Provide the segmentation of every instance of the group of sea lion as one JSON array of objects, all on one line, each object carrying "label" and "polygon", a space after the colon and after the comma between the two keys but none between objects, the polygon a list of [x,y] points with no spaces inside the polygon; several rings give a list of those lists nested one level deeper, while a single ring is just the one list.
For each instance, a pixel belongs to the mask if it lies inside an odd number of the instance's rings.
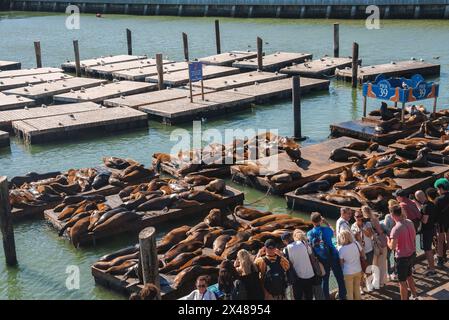
[{"label": "group of sea lion", "polygon": [[374,142],[356,141],[349,144],[339,148],[332,150],[329,159],[336,162],[355,162],[366,158],[366,155],[356,152],[359,151],[366,151],[370,153],[377,151],[379,147],[379,144]]},{"label": "group of sea lion", "polygon": [[393,130],[398,130],[402,127],[409,127],[414,126],[427,120],[429,118],[426,116],[427,112],[424,106],[412,106],[404,110],[404,114],[406,117],[402,124],[401,121],[402,109],[395,107],[387,106],[386,102],[382,102],[380,109],[371,111],[369,114],[371,116],[376,116],[380,117],[381,122],[375,127],[375,131],[379,133],[387,133]]},{"label": "group of sea lion", "polygon": [[[195,280],[199,275],[210,275],[213,281],[217,281],[218,273],[218,265],[225,259],[232,260],[236,258],[237,252],[241,249],[245,249],[254,254],[263,246],[264,241],[270,238],[281,244],[281,235],[287,230],[291,231],[297,228],[308,231],[312,226],[299,218],[295,218],[287,214],[275,214],[241,206],[237,206],[231,215],[219,209],[212,209],[203,221],[192,227],[186,225],[175,228],[166,234],[157,244],[157,250],[160,258],[159,269],[160,274],[174,275],[174,288],[191,288]],[[100,260],[94,266],[112,274],[125,274],[130,271],[130,267],[137,265],[133,254],[137,251],[130,249]]]}]

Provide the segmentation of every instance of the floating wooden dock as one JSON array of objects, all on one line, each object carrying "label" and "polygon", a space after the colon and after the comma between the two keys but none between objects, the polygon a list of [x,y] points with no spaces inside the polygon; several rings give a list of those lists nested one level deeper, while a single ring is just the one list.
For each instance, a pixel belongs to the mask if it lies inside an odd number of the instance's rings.
[{"label": "floating wooden dock", "polygon": [[8,132],[0,131],[0,147],[5,147],[10,145],[9,133]]},{"label": "floating wooden dock", "polygon": [[327,56],[316,60],[309,61],[299,64],[294,64],[281,69],[280,72],[291,75],[297,75],[314,78],[323,78],[329,76],[334,75],[336,69],[341,69],[352,65],[352,58],[341,58],[329,57]]},{"label": "floating wooden dock", "polygon": [[[210,79],[204,81],[204,88],[217,91],[230,89],[249,85],[253,84],[277,80],[282,79],[287,77],[287,75],[268,72],[258,71],[254,71],[252,72],[237,74],[225,77]],[[194,86],[200,87],[201,85],[195,82]]]},{"label": "floating wooden dock", "polygon": [[0,111],[8,110],[13,109],[17,109],[25,107],[30,107],[34,106],[35,102],[34,100],[20,96],[14,95],[6,95],[0,92]]},{"label": "floating wooden dock", "polygon": [[[141,67],[133,69],[114,72],[112,74],[112,78],[122,80],[139,81],[145,81],[145,78],[148,77],[153,76],[158,74],[156,66],[149,66],[147,67]],[[168,75],[172,72],[188,69],[188,62],[174,62],[172,63],[168,63],[163,65],[163,71],[164,75]]]},{"label": "floating wooden dock", "polygon": [[26,97],[34,100],[38,103],[47,103],[53,101],[53,96],[74,90],[78,90],[82,88],[87,88],[94,87],[106,82],[106,80],[93,79],[77,77],[73,77],[68,79],[60,80],[49,83],[44,83],[35,85],[31,87],[27,87],[17,88],[9,90],[4,91],[5,94],[18,95]]},{"label": "floating wooden dock", "polygon": [[[405,145],[396,142],[394,143],[389,145],[389,147],[395,149],[397,154],[405,158],[411,159],[415,159],[418,153],[418,151],[414,150],[407,150]],[[428,160],[437,163],[445,164],[449,164],[449,155],[443,155],[441,151],[436,150],[432,150],[432,151],[428,153]],[[437,139],[431,139],[437,142],[441,142],[441,140]]]},{"label": "floating wooden dock", "polygon": [[108,133],[128,129],[133,129],[148,126],[147,114],[130,108],[122,107],[117,108],[108,108],[92,111],[88,111],[72,115],[63,115],[18,121],[13,122],[13,127],[16,134],[28,143],[42,143],[53,140],[76,138],[89,133],[96,132]]},{"label": "floating wooden dock", "polygon": [[245,51],[229,51],[231,52],[227,52],[206,57],[198,59],[200,61],[207,65],[227,66],[231,66],[234,62],[257,57],[257,52]]},{"label": "floating wooden dock", "polygon": [[[341,138],[332,139],[316,144],[300,148],[303,157],[298,165],[292,161],[286,153],[281,153],[257,160],[257,162],[260,166],[273,174],[282,170],[289,170],[301,173],[301,178],[285,183],[275,183],[271,181],[265,176],[256,176],[252,177],[243,175],[238,169],[237,165],[231,167],[231,173],[233,177],[233,181],[254,187],[254,188],[265,191],[270,190],[271,193],[280,195],[295,189],[307,183],[315,180],[321,176],[328,173],[338,173],[342,171],[344,167],[352,164],[352,162],[336,162],[329,159],[330,154],[332,150],[343,147],[349,144],[360,140],[347,137],[339,137]],[[369,158],[375,155],[385,155],[394,152],[394,150],[386,147],[380,146],[377,152],[370,153],[352,150],[354,152],[365,155]]]},{"label": "floating wooden dock", "polygon": [[[104,65],[88,67],[85,69],[85,73],[90,76],[111,79],[113,78],[113,73],[118,72],[124,70],[128,70],[156,66],[156,59],[139,59],[141,60],[136,60],[124,62],[114,63]],[[171,63],[174,61],[167,60],[163,60],[163,64]]]},{"label": "floating wooden dock", "polygon": [[[262,60],[263,70],[266,71],[278,71],[278,70],[294,63],[301,63],[308,59],[312,59],[313,54],[305,53],[282,52],[278,52],[273,54],[263,56]],[[241,69],[252,70],[258,70],[257,57],[252,59],[248,59],[241,61],[235,62],[231,65]]]},{"label": "floating wooden dock", "polygon": [[55,102],[66,103],[83,102],[88,101],[97,102],[101,102],[107,99],[146,92],[155,89],[157,85],[139,82],[129,81],[118,81],[113,83],[103,84],[99,86],[89,88],[82,90],[55,95],[53,98]]},{"label": "floating wooden dock", "polygon": [[[140,212],[141,218],[122,225],[112,230],[108,230],[100,233],[89,232],[80,239],[80,245],[91,245],[101,239],[111,238],[123,233],[128,232],[136,233],[149,226],[157,226],[164,223],[173,222],[190,216],[194,216],[198,218],[205,217],[211,210],[215,208],[232,210],[235,206],[243,204],[244,198],[244,194],[238,190],[227,186],[222,195],[224,199],[205,203],[198,206],[179,209],[175,209],[151,211]],[[45,219],[59,231],[63,228],[63,223],[57,219],[58,214],[51,210],[44,211]],[[112,208],[116,207],[122,203],[121,198],[117,195],[107,196],[107,203],[110,203]],[[205,186],[194,187],[195,190],[204,190]]]},{"label": "floating wooden dock", "polygon": [[351,137],[362,140],[368,141],[372,141],[377,142],[384,145],[388,145],[394,142],[399,139],[404,138],[408,136],[416,131],[416,127],[407,128],[402,130],[394,130],[390,132],[382,134],[375,131],[376,123],[366,121],[358,120],[353,121],[348,121],[336,124],[331,124],[330,126],[331,136],[335,137],[346,136]]},{"label": "floating wooden dock", "polygon": [[53,117],[51,116],[70,114],[75,114],[83,112],[98,110],[102,108],[100,105],[90,102],[85,102],[83,103],[79,103],[59,105],[52,105],[45,107],[39,107],[15,110],[11,110],[5,111],[0,112],[0,130],[10,131],[9,132],[13,131],[12,123],[15,121],[26,120],[38,118]]},{"label": "floating wooden dock", "polygon": [[[287,199],[287,207],[309,212],[314,211],[320,211],[325,217],[334,218],[338,218],[340,210],[343,206],[323,200],[318,199],[316,194],[295,195],[293,191],[285,194],[285,198]],[[403,189],[408,193],[412,193],[418,190],[422,190],[432,185],[435,180],[444,176],[445,173],[449,171],[449,167],[445,165],[436,165],[436,164],[430,167],[419,168],[415,168],[419,170],[429,170],[434,172],[433,176],[417,179],[412,179],[394,178],[394,181]]]},{"label": "floating wooden dock", "polygon": [[43,68],[38,68],[24,69],[16,70],[4,71],[0,71],[0,78],[10,78],[28,76],[44,74],[53,73],[61,73],[64,71],[63,70],[59,68],[45,67]]},{"label": "floating wooden dock", "polygon": [[0,60],[0,70],[14,70],[19,69],[21,68],[21,64],[20,62],[10,61],[4,61]]},{"label": "floating wooden dock", "polygon": [[[117,55],[115,56],[109,56],[90,59],[80,61],[80,66],[82,71],[84,72],[86,68],[105,65],[109,64],[125,62],[144,59],[146,58],[146,56],[126,55]],[[68,61],[60,66],[65,72],[69,72],[73,73],[76,69],[75,61]]]},{"label": "floating wooden dock", "polygon": [[33,75],[23,76],[19,77],[7,78],[0,78],[0,91],[33,85],[50,81],[55,81],[59,80],[72,78],[71,76],[61,73],[45,73],[47,74]]},{"label": "floating wooden dock", "polygon": [[[221,66],[207,65],[203,65],[203,80],[233,75],[239,73],[240,70],[237,68]],[[183,70],[164,74],[164,85],[169,86],[175,87],[185,85],[189,83],[189,73],[187,69]],[[145,79],[146,82],[158,83],[158,75],[153,76],[147,77]]]},{"label": "floating wooden dock", "polygon": [[[190,97],[190,94],[188,88],[181,87],[177,88],[168,88],[163,90],[147,92],[145,93],[133,95],[123,96],[119,98],[108,99],[103,101],[104,106],[113,107],[125,106],[133,108],[137,108],[141,106],[168,101],[184,98]],[[193,96],[201,95],[201,89],[194,87],[192,89]],[[204,89],[205,93],[211,92],[209,89]]]},{"label": "floating wooden dock", "polygon": [[[366,66],[358,68],[358,75],[357,75],[359,83],[361,83],[374,80],[380,73],[388,77],[404,77],[411,76],[415,74],[420,74],[424,76],[436,75],[440,75],[440,65],[416,60],[408,60],[402,61],[377,65]],[[347,81],[351,81],[352,77],[352,69],[347,67],[347,68],[336,71],[335,75],[340,79]]]}]

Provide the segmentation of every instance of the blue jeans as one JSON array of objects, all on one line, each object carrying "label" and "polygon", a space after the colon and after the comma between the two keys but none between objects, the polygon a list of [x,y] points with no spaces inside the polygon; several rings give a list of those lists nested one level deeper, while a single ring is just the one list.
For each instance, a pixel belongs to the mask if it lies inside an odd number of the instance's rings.
[{"label": "blue jeans", "polygon": [[344,280],[343,272],[340,263],[339,259],[332,258],[327,260],[322,261],[326,274],[322,280],[322,287],[325,299],[328,300],[330,299],[329,286],[330,271],[332,270],[333,273],[338,285],[339,295],[339,299],[342,300],[346,299],[346,295],[347,293]]}]

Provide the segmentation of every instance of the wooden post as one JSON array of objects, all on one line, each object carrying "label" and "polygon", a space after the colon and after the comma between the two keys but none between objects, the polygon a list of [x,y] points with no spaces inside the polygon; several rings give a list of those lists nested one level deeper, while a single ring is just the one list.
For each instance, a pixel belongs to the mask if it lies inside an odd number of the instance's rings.
[{"label": "wooden post", "polygon": [[293,108],[294,128],[294,138],[298,139],[302,139],[301,120],[301,98],[300,81],[300,77],[298,76],[293,76],[292,79],[292,104]]},{"label": "wooden post", "polygon": [[357,88],[358,80],[358,63],[359,47],[358,43],[354,42],[353,44],[352,63],[352,88]]},{"label": "wooden post", "polygon": [[365,95],[363,98],[363,117],[366,117],[367,105],[367,98]]},{"label": "wooden post", "polygon": [[437,97],[434,98],[433,111],[433,115],[432,113],[433,117],[435,117],[437,105]]},{"label": "wooden post", "polygon": [[201,89],[202,101],[206,100],[205,99],[204,96],[204,86],[203,79],[201,79]]},{"label": "wooden post", "polygon": [[128,55],[132,55],[132,34],[130,29],[126,29],[127,39],[127,43]]},{"label": "wooden post", "polygon": [[403,101],[402,105],[401,116],[401,122],[404,123],[405,111],[405,104]]},{"label": "wooden post", "polygon": [[263,69],[263,46],[262,39],[259,37],[257,37],[257,56],[258,70],[262,71]]},{"label": "wooden post", "polygon": [[81,72],[80,61],[79,49],[78,40],[74,40],[73,43],[74,48],[75,62],[76,76],[79,77],[81,76]]},{"label": "wooden post", "polygon": [[0,179],[0,227],[2,235],[3,240],[3,244],[5,259],[8,266],[13,266],[17,265],[17,258],[16,254],[14,234],[13,227],[11,210],[9,201],[9,197],[8,182],[6,176],[1,176]]},{"label": "wooden post", "polygon": [[215,20],[215,30],[216,44],[216,48],[217,54],[220,54],[221,52],[221,44],[220,33],[219,20]]},{"label": "wooden post", "polygon": [[182,34],[183,40],[183,45],[185,61],[189,61],[189,57],[188,44],[188,39],[187,34],[183,32]]},{"label": "wooden post", "polygon": [[[156,247],[156,231],[154,227],[148,227],[139,232],[140,256],[141,265],[142,271],[144,284],[151,283],[157,286],[160,292],[159,267],[159,264]],[[160,293],[159,294],[158,298],[160,301]]]},{"label": "wooden post", "polygon": [[41,42],[37,41],[33,43],[35,44],[34,45],[36,60],[36,64],[37,68],[42,68],[42,63],[41,48],[40,43]]},{"label": "wooden post", "polygon": [[334,57],[338,58],[339,56],[339,23],[334,23],[333,33],[334,47]]},{"label": "wooden post", "polygon": [[163,90],[164,89],[163,70],[163,66],[162,55],[163,54],[160,53],[156,54],[156,64],[158,76],[158,88],[159,90]]}]

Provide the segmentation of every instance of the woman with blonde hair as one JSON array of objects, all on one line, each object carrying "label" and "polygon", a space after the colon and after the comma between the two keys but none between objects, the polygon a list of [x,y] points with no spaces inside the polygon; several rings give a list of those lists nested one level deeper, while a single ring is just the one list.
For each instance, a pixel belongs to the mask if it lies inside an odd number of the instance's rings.
[{"label": "woman with blonde hair", "polygon": [[342,266],[345,284],[347,292],[347,300],[361,300],[360,288],[359,290],[362,277],[362,268],[360,258],[362,253],[360,248],[356,241],[354,241],[351,232],[347,230],[342,230],[338,236],[338,242],[340,246],[339,251],[340,262]]},{"label": "woman with blonde hair", "polygon": [[254,260],[250,253],[246,249],[242,249],[238,251],[236,259],[234,265],[238,274],[238,278],[234,284],[234,292],[232,296],[232,300],[264,300],[264,292],[261,283],[259,279],[259,272],[256,266],[253,261]]}]

